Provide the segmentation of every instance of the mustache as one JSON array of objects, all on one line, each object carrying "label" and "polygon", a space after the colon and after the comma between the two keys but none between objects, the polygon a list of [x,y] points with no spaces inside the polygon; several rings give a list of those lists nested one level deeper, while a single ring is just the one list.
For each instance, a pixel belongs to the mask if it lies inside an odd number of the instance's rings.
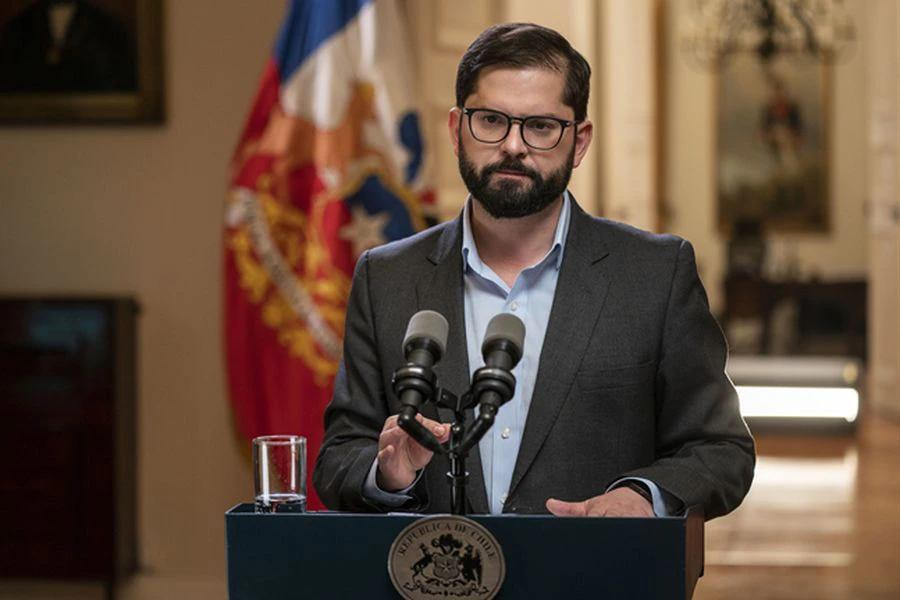
[{"label": "mustache", "polygon": [[492,174],[501,171],[510,172],[524,175],[536,180],[540,179],[540,174],[536,171],[524,165],[521,161],[509,159],[506,159],[499,162],[486,166],[482,172],[482,177],[486,178]]}]

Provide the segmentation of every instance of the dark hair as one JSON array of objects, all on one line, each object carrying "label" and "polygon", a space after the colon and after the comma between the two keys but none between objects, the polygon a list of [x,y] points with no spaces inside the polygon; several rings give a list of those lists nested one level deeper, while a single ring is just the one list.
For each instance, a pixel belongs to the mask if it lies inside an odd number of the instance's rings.
[{"label": "dark hair", "polygon": [[551,29],[531,23],[507,23],[489,27],[478,36],[467,49],[458,66],[456,84],[456,105],[462,109],[465,101],[475,90],[480,72],[485,68],[497,66],[518,68],[533,67],[544,67],[565,74],[565,86],[562,101],[574,110],[575,120],[580,121],[586,118],[591,69],[584,57],[559,33]]}]

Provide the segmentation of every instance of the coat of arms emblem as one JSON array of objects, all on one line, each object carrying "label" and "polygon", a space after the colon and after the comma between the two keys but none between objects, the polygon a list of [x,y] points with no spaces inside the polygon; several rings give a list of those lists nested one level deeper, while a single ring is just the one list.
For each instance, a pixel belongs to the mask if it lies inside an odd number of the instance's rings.
[{"label": "coat of arms emblem", "polygon": [[409,600],[444,597],[467,598],[482,600],[493,598],[499,590],[505,576],[505,563],[501,549],[493,535],[481,525],[467,518],[456,516],[438,516],[421,519],[406,527],[397,537],[390,550],[388,567],[392,582],[399,593]]}]

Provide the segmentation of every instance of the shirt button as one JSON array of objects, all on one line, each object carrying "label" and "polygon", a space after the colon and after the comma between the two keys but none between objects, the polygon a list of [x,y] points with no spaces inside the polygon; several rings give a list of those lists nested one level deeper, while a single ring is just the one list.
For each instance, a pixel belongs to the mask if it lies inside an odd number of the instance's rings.
[{"label": "shirt button", "polygon": [[510,305],[510,310],[512,311],[516,311],[518,307],[518,303],[515,301],[513,301]]},{"label": "shirt button", "polygon": [[508,495],[505,493],[500,496],[500,499],[503,504],[504,503],[506,502]]},{"label": "shirt button", "polygon": [[508,439],[510,436],[510,427],[509,429],[508,427],[503,429],[501,433],[501,437],[504,439]]}]

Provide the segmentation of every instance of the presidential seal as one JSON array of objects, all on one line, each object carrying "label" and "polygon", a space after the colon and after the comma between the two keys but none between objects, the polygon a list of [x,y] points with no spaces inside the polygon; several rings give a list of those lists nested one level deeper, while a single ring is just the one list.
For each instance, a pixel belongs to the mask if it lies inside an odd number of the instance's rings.
[{"label": "presidential seal", "polygon": [[497,594],[505,578],[505,559],[496,538],[483,526],[468,518],[452,515],[439,515],[418,520],[406,527],[396,538],[389,551],[388,570],[393,585],[404,599],[415,600],[442,598],[459,598],[489,600]]}]

